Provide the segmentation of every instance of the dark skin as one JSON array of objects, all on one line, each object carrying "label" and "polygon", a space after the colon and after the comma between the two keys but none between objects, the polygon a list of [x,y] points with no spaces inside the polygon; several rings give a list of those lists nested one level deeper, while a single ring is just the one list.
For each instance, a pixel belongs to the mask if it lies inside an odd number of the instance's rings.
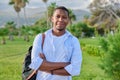
[{"label": "dark skin", "polygon": [[[54,11],[53,15],[51,20],[53,24],[53,30],[52,31],[53,35],[58,36],[62,36],[65,32],[66,27],[69,22],[69,17],[67,11],[60,9],[58,9]],[[40,56],[43,60],[43,61],[40,67],[39,66],[39,70],[50,73],[52,72],[53,74],[65,76],[70,76],[70,74],[63,68],[70,64],[70,62],[51,62],[47,61],[45,55],[41,53],[40,52]]]},{"label": "dark skin", "polygon": [[67,62],[48,62],[45,57],[44,54],[41,53],[40,56],[43,60],[43,62],[39,69],[42,71],[44,71],[48,73],[56,74],[56,75],[69,76],[70,74],[63,68],[66,66],[70,64],[70,62],[65,63]]}]

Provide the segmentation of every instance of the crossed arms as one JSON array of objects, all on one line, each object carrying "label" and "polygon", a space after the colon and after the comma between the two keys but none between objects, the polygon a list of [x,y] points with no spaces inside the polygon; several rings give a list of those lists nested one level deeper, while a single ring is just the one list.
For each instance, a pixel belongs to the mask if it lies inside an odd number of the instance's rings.
[{"label": "crossed arms", "polygon": [[35,39],[33,46],[34,45],[33,49],[32,50],[32,62],[29,67],[35,70],[38,70],[36,69],[46,72],[53,74],[51,73],[58,75],[66,76],[70,76],[70,75],[72,76],[79,75],[81,69],[82,57],[82,53],[80,47],[79,41],[76,37],[73,41],[74,44],[73,45],[74,50],[72,51],[72,55],[70,57],[70,62],[51,62],[47,61],[44,55],[45,54],[40,55],[40,58],[39,55],[41,51],[40,51],[41,49],[38,43],[41,43],[39,42],[40,40],[40,36],[36,36],[38,37]]},{"label": "crossed arms", "polygon": [[39,70],[53,74],[65,76],[69,76],[70,74],[63,68],[66,66],[70,64],[70,62],[51,62],[47,61],[44,55],[45,54],[40,54],[40,56],[43,60],[43,61],[40,67],[39,66]]}]

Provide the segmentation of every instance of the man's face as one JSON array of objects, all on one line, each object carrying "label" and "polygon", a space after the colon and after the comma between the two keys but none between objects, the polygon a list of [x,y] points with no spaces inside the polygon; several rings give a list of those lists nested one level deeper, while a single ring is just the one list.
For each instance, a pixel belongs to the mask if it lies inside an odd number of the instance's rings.
[{"label": "man's face", "polygon": [[60,31],[65,30],[66,27],[69,22],[69,19],[67,11],[60,9],[56,9],[58,10],[55,10],[54,14],[53,12],[52,20],[51,20],[53,24],[53,28],[55,28],[55,29]]}]

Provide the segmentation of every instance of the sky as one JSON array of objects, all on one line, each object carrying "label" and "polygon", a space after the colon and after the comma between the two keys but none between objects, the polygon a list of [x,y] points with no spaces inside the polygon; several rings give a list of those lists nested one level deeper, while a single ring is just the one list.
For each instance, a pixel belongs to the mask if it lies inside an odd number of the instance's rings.
[{"label": "sky", "polygon": [[[88,5],[92,0],[48,0],[47,4],[49,5],[51,2],[56,2],[57,5],[61,6],[65,6],[69,8],[76,9],[86,9],[86,8]],[[40,7],[45,7],[44,2],[43,4],[42,0],[30,0],[29,6],[27,7],[33,7],[31,8]]]},{"label": "sky", "polygon": [[[89,10],[87,8],[91,1],[92,3],[92,0],[48,0],[47,5],[50,5],[51,2],[57,2],[55,3],[59,6],[64,6],[71,9],[76,9]],[[13,10],[13,6],[8,5],[9,1],[10,0],[0,0],[0,25],[2,25],[8,21],[12,19],[10,18],[14,19],[16,16],[17,15],[14,9]],[[46,11],[46,7],[43,1],[41,0],[29,0],[29,4],[26,5],[26,10],[28,18],[29,17],[33,17],[38,15],[42,12]],[[22,17],[24,17],[24,15],[22,11],[20,13],[21,18]]]},{"label": "sky", "polygon": [[[56,2],[57,5],[61,6],[65,6],[72,9],[86,9],[88,5],[92,0],[48,0],[47,4],[49,5],[51,2]],[[41,1],[43,0],[29,0],[29,4],[25,7],[30,8],[39,8],[40,7],[45,8],[45,4]],[[12,8],[13,7],[8,5],[9,0],[0,0],[0,11],[3,10],[9,10],[9,12]]]}]

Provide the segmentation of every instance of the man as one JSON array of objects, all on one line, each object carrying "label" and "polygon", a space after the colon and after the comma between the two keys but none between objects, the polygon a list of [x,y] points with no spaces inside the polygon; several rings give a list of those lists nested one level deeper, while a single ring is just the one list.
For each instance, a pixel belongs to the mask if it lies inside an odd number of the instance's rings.
[{"label": "man", "polygon": [[81,67],[82,59],[82,55],[80,47],[79,40],[69,32],[66,29],[67,24],[68,24],[70,19],[69,18],[69,10],[62,6],[60,7],[58,7],[54,10],[53,15],[51,19],[53,25],[52,29],[49,30],[45,32],[45,38],[44,42],[43,51],[41,47],[42,41],[42,35],[40,34],[37,35],[35,39],[33,44],[32,57],[32,63],[30,64],[30,68],[35,69],[33,70],[38,70],[37,76],[37,80],[72,80],[72,76],[79,75]]}]

